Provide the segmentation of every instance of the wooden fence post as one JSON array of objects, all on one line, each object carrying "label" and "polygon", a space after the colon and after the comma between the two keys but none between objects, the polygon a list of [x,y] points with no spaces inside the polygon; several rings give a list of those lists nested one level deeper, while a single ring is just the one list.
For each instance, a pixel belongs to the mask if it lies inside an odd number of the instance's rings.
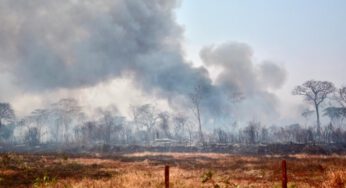
[{"label": "wooden fence post", "polygon": [[165,188],[169,188],[169,167],[167,164],[165,167],[165,174],[164,172],[165,178]]},{"label": "wooden fence post", "polygon": [[287,188],[287,171],[286,164],[286,160],[283,160],[282,163],[282,188]]}]

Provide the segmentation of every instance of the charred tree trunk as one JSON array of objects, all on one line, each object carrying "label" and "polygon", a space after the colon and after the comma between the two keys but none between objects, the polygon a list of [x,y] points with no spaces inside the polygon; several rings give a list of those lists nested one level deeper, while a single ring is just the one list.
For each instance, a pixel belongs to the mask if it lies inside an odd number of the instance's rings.
[{"label": "charred tree trunk", "polygon": [[319,110],[319,106],[316,102],[315,104],[315,106],[317,121],[317,136],[319,140],[321,135],[320,124],[320,117]]},{"label": "charred tree trunk", "polygon": [[204,138],[202,130],[202,126],[200,114],[200,110],[198,106],[197,109],[197,115],[198,123],[199,135],[200,139],[199,137],[200,140],[199,140],[204,146]]}]

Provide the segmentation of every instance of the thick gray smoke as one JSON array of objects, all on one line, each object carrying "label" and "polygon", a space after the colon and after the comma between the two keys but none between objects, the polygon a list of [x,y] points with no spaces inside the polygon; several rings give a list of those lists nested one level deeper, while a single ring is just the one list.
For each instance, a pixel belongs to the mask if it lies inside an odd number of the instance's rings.
[{"label": "thick gray smoke", "polygon": [[271,62],[266,61],[258,64],[253,62],[253,51],[248,45],[241,43],[227,43],[217,46],[211,46],[203,48],[200,53],[201,58],[207,66],[214,66],[221,67],[223,71],[217,76],[215,85],[221,88],[221,90],[229,92],[236,91],[240,93],[244,99],[240,104],[235,111],[238,117],[244,115],[244,119],[253,118],[259,120],[271,119],[277,115],[276,112],[277,100],[276,96],[269,92],[270,89],[277,89],[282,86],[286,78],[286,71],[281,67]]},{"label": "thick gray smoke", "polygon": [[[173,0],[165,1],[155,0],[141,1],[137,0],[75,1],[66,0],[58,1],[49,1],[43,0],[34,2],[2,0],[0,14],[2,29],[0,33],[1,65],[13,74],[20,86],[30,91],[37,91],[61,88],[75,88],[92,86],[103,81],[123,76],[131,76],[142,90],[159,95],[172,100],[172,96],[186,96],[191,93],[196,85],[202,85],[205,93],[214,90],[207,70],[202,68],[194,68],[184,61],[180,45],[182,38],[182,29],[175,21],[173,11],[177,2]],[[216,106],[221,101],[214,101]]]},{"label": "thick gray smoke", "polygon": [[174,64],[181,64],[179,42],[181,38],[181,30],[174,21],[172,11],[175,6],[175,1],[166,1],[152,0],[144,1],[134,0],[76,1],[65,0],[59,1],[53,1],[39,0],[34,2],[22,1],[1,0],[0,21],[1,25],[0,36],[1,42],[0,46],[2,59],[1,65],[16,74],[20,84],[29,89],[73,88],[94,85],[102,81],[121,75],[127,71],[137,74],[138,70],[149,71],[141,68],[154,65],[159,69],[172,68],[166,66],[167,62],[177,62]]},{"label": "thick gray smoke", "polygon": [[131,77],[135,82],[137,87],[146,92],[164,98],[173,103],[182,98],[187,99],[189,95],[197,85],[201,86],[204,97],[203,105],[208,107],[209,111],[218,114],[229,110],[230,97],[236,92],[242,92],[249,100],[254,99],[270,107],[275,99],[267,90],[281,87],[285,77],[285,70],[269,62],[256,65],[252,63],[252,51],[248,46],[235,43],[223,45],[215,48],[209,47],[202,50],[201,56],[208,67],[212,65],[220,66],[224,70],[217,78],[216,84],[212,83],[207,68],[195,68],[183,58],[181,46],[182,36],[182,29],[175,21],[174,9],[177,5],[177,0],[105,0],[101,1],[83,0],[63,0],[55,1],[39,0],[35,1],[19,0],[0,0],[0,70],[14,78],[17,86],[31,92],[37,92],[62,88],[76,88],[89,87],[105,81],[120,77]]}]

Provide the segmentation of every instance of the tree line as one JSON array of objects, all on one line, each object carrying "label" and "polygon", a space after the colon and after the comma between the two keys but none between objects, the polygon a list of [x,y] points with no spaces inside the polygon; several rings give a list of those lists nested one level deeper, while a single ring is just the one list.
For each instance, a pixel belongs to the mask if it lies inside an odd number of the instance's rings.
[{"label": "tree line", "polygon": [[[302,117],[309,120],[314,113],[317,121],[311,124],[306,122],[282,126],[264,125],[257,121],[251,121],[245,126],[239,126],[236,120],[228,126],[209,128],[203,127],[203,112],[200,105],[203,98],[198,87],[191,94],[191,113],[180,113],[164,111],[151,104],[136,105],[130,106],[131,118],[127,118],[119,114],[115,108],[98,109],[91,115],[86,113],[77,100],[69,98],[63,99],[44,108],[32,111],[30,115],[22,118],[17,118],[13,109],[9,103],[0,103],[0,143],[7,144],[25,144],[29,145],[50,144],[65,144],[88,145],[99,144],[122,145],[140,145],[151,146],[164,143],[186,146],[213,144],[233,144],[284,143],[292,142],[297,143],[346,143],[346,134],[343,121],[346,116],[346,87],[337,89],[332,82],[310,80],[294,88],[292,95],[302,95],[305,101],[314,108],[302,112]],[[322,125],[321,120],[321,114],[329,118],[329,122]]]}]

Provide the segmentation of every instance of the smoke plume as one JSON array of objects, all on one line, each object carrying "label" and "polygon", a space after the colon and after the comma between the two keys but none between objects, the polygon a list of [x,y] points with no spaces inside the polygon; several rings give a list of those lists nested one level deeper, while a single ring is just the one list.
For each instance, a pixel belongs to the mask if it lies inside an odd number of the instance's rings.
[{"label": "smoke plume", "polygon": [[269,61],[257,65],[252,62],[252,51],[250,47],[244,44],[232,43],[204,48],[201,52],[201,56],[206,66],[220,66],[223,71],[217,78],[215,83],[211,80],[207,68],[195,67],[184,59],[181,43],[183,39],[183,29],[176,23],[174,11],[178,4],[177,0],[106,0],[102,1],[80,0],[63,0],[55,1],[39,0],[35,1],[17,0],[0,0],[0,71],[9,74],[16,86],[28,92],[37,93],[48,90],[86,88],[116,78],[124,77],[133,79],[136,87],[149,94],[166,99],[172,104],[177,103],[184,104],[196,86],[201,86],[203,95],[203,107],[211,114],[229,113],[233,93],[242,93],[246,99],[244,104],[252,104],[259,103],[258,108],[270,108],[269,112],[275,108],[275,96],[267,90],[280,88],[285,79],[285,70]]},{"label": "smoke plume", "polygon": [[275,95],[270,92],[270,90],[279,89],[283,84],[286,78],[286,70],[278,65],[268,61],[257,63],[253,63],[253,51],[247,44],[232,42],[234,43],[225,43],[218,46],[209,46],[202,49],[200,53],[200,57],[207,66],[214,66],[221,67],[223,71],[217,76],[215,84],[225,92],[231,93],[235,91],[240,93],[244,99],[239,104],[234,111],[238,118],[242,117],[246,119],[251,118],[264,121],[267,119],[271,119],[277,115],[276,107],[277,105],[277,99]]}]

